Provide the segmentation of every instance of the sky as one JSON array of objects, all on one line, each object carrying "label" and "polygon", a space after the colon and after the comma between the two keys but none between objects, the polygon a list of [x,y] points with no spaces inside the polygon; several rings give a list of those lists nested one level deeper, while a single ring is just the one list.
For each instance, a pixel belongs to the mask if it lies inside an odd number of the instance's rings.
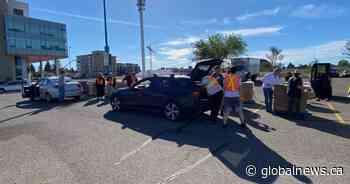
[{"label": "sky", "polygon": [[[145,40],[146,46],[151,45],[155,53],[153,60],[153,68],[166,67],[186,67],[193,64],[193,54],[192,43],[216,33],[241,35],[249,47],[244,56],[265,57],[269,47],[275,46],[283,50],[284,58],[282,63],[308,64],[316,58],[321,62],[330,62],[335,63],[344,58],[343,53],[344,46],[350,38],[350,1],[346,0],[264,0],[220,0],[216,1],[208,0],[146,0],[146,7],[144,15],[145,27]],[[104,50],[103,4],[101,0],[28,0],[30,11],[30,16],[42,19],[64,23],[67,25],[68,42],[70,49],[70,61],[75,60],[77,55],[87,54],[94,50]],[[136,0],[107,0],[109,43],[112,54],[117,56],[120,62],[141,63],[139,16],[136,5]],[[147,68],[149,68],[149,53],[146,51],[147,59]]]}]

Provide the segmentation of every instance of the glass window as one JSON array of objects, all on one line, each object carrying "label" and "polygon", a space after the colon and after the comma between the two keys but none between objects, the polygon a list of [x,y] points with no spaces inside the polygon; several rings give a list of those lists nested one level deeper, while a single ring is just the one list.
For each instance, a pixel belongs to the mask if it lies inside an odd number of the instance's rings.
[{"label": "glass window", "polygon": [[26,41],[25,39],[25,47],[28,48],[32,48],[33,47],[32,44],[32,40],[27,39]]},{"label": "glass window", "polygon": [[145,89],[150,87],[151,83],[151,81],[149,80],[146,80],[142,81],[134,87],[137,89]]},{"label": "glass window", "polygon": [[25,48],[25,40],[21,39],[16,39],[16,46],[14,47],[19,48]]},{"label": "glass window", "polygon": [[12,19],[14,20],[13,24],[14,22],[14,29],[12,31],[20,32],[24,32],[25,29],[24,26],[25,28],[24,23],[22,20],[18,19]]},{"label": "glass window", "polygon": [[12,48],[16,48],[16,40],[11,38],[9,39],[8,40],[8,47]]},{"label": "glass window", "polygon": [[20,16],[24,16],[24,11],[21,9],[14,8],[13,10],[13,14],[16,15]]}]

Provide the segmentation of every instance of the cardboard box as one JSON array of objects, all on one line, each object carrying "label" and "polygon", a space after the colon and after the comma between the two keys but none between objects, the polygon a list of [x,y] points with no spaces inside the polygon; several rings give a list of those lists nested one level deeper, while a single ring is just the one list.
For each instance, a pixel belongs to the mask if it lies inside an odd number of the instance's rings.
[{"label": "cardboard box", "polygon": [[[273,103],[273,110],[276,112],[288,112],[288,102],[289,98],[287,94],[287,92],[288,86],[284,84],[280,85],[276,85],[274,88]],[[307,87],[304,87],[303,90],[302,95],[300,99],[300,111],[301,113],[305,113],[306,111],[307,101],[309,97],[309,91]]]},{"label": "cardboard box", "polygon": [[240,92],[240,98],[242,102],[253,101],[254,95],[254,83],[250,81],[246,82],[241,83]]}]

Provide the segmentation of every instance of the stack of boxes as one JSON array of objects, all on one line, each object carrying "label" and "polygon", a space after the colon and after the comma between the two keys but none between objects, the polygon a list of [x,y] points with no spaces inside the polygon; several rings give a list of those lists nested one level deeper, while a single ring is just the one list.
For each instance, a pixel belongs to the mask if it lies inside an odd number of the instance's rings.
[{"label": "stack of boxes", "polygon": [[[276,85],[274,88],[274,93],[273,108],[274,112],[277,112],[284,113],[288,112],[288,102],[289,96],[288,98],[287,91],[288,87],[286,84],[282,84],[280,85]],[[305,88],[304,87],[300,101],[300,112],[302,113],[306,113],[307,99],[308,101],[309,95],[309,90],[308,90]]]}]

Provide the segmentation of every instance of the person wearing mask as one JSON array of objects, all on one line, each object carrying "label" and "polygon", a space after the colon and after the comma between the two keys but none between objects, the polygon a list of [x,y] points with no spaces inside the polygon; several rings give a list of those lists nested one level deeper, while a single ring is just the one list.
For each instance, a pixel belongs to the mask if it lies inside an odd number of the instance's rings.
[{"label": "person wearing mask", "polygon": [[288,84],[288,92],[287,90],[288,98],[288,111],[290,114],[291,115],[300,115],[300,99],[302,95],[303,86],[303,82],[301,76],[300,78],[300,74],[297,70],[294,72],[294,76],[289,79]]},{"label": "person wearing mask", "polygon": [[240,99],[240,85],[241,79],[240,77],[237,73],[236,75],[237,69],[236,67],[232,67],[229,71],[225,76],[224,81],[224,101],[223,99],[224,107],[223,128],[227,127],[227,123],[229,116],[232,112],[235,112],[239,114],[241,125],[243,128],[247,128]]},{"label": "person wearing mask", "polygon": [[264,76],[262,81],[263,83],[263,92],[264,94],[266,111],[271,113],[272,111],[273,90],[273,87],[281,83],[280,76],[280,70],[281,69],[277,68],[272,72],[268,73]]},{"label": "person wearing mask", "polygon": [[59,102],[63,102],[64,101],[65,93],[65,77],[64,70],[61,70],[59,74],[58,84],[59,94]]},{"label": "person wearing mask", "polygon": [[123,82],[127,81],[126,82],[127,86],[131,88],[135,83],[136,85],[137,79],[137,78],[134,73],[130,72],[123,78]]},{"label": "person wearing mask", "polygon": [[210,120],[214,122],[215,122],[217,121],[217,117],[220,110],[223,96],[223,81],[224,79],[221,73],[220,72],[220,67],[218,66],[214,68],[212,73],[206,78],[208,79],[207,81],[206,88],[208,96],[209,103],[211,112],[210,116]]},{"label": "person wearing mask", "polygon": [[105,91],[105,80],[103,74],[99,73],[97,76],[96,81],[96,88],[97,100],[103,100],[104,95]]},{"label": "person wearing mask", "polygon": [[108,97],[112,94],[113,90],[113,78],[110,76],[107,77],[107,81],[106,92]]}]

